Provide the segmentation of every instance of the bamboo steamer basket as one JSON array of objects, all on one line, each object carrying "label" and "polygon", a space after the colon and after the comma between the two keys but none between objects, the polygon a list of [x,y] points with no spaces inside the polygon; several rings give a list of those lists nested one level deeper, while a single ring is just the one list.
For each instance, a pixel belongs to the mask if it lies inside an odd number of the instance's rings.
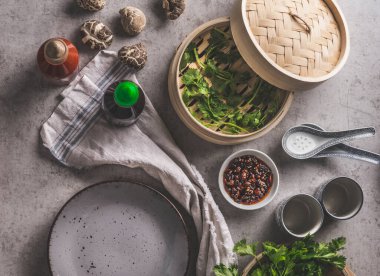
[{"label": "bamboo steamer basket", "polygon": [[[237,0],[230,19],[226,17],[213,20],[202,25],[189,34],[178,48],[174,56],[169,70],[168,79],[169,96],[174,109],[185,125],[198,136],[210,142],[225,145],[237,144],[256,139],[264,135],[277,126],[289,110],[294,95],[293,91],[309,89],[332,77],[341,70],[347,59],[350,47],[349,36],[346,22],[340,9],[333,0]],[[179,73],[179,67],[182,56],[188,45],[198,37],[215,27],[224,26],[229,23],[233,39],[245,63],[261,78],[280,89],[284,92],[284,98],[277,114],[264,127],[251,133],[231,135],[206,127],[195,119],[182,100],[181,93],[181,77]]]},{"label": "bamboo steamer basket", "polygon": [[242,56],[252,69],[268,82],[280,88],[293,91],[310,89],[337,74],[342,68],[347,60],[350,48],[350,40],[346,21],[338,5],[332,0],[238,0],[235,6],[231,18],[231,27],[235,42]]},{"label": "bamboo steamer basket", "polygon": [[222,28],[228,28],[230,24],[230,17],[223,17],[208,22],[200,26],[187,36],[178,48],[171,63],[168,76],[168,82],[169,96],[174,109],[184,124],[197,135],[203,139],[210,142],[223,145],[229,145],[243,143],[260,137],[264,135],[274,128],[284,117],[289,110],[293,97],[293,92],[287,91],[283,91],[283,97],[281,105],[277,114],[262,128],[256,131],[245,134],[225,134],[202,125],[190,112],[182,99],[181,77],[179,71],[179,65],[183,54],[189,44],[197,38],[201,37],[215,27]]},{"label": "bamboo steamer basket", "polygon": [[[263,255],[261,252],[257,257],[252,259],[247,265],[244,269],[242,273],[242,276],[248,276],[250,271],[258,264],[258,262],[262,260],[263,259]],[[335,268],[330,270],[327,274],[326,276],[355,276],[355,275],[347,266],[342,270],[344,271],[341,271]]]}]

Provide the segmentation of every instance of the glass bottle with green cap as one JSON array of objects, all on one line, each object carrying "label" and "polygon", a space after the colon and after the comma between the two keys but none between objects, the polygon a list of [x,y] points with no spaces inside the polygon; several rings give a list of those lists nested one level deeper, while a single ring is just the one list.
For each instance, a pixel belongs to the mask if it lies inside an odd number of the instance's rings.
[{"label": "glass bottle with green cap", "polygon": [[103,97],[102,106],[106,119],[111,123],[115,125],[122,126],[127,126],[135,123],[139,116],[142,112],[144,108],[145,104],[145,96],[140,86],[134,82],[129,80],[124,80],[116,82],[109,86],[105,93]]}]

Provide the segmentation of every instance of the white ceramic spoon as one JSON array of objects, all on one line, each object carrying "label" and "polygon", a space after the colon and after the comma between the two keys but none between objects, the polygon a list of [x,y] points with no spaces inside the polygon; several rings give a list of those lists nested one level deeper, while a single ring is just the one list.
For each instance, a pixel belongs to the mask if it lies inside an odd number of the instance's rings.
[{"label": "white ceramic spoon", "polygon": [[[358,148],[357,148],[341,143],[334,146],[332,146],[320,152],[312,157],[313,158],[337,157],[353,159],[364,161],[375,164],[380,165],[380,155],[375,153],[371,152]],[[322,131],[326,131],[324,129],[317,125],[309,123],[302,125],[317,129]]]},{"label": "white ceramic spoon", "polygon": [[333,132],[322,131],[309,126],[300,125],[289,129],[284,135],[282,141],[282,146],[286,153],[292,157],[298,159],[306,159],[314,156],[324,150],[332,146],[345,142],[360,138],[369,137],[375,135],[375,129],[371,127],[343,131]]}]

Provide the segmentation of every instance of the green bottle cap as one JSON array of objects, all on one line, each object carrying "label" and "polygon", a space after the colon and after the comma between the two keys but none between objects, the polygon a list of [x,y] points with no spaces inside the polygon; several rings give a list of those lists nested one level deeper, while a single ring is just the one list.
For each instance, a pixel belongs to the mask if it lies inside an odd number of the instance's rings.
[{"label": "green bottle cap", "polygon": [[114,94],[114,99],[117,105],[121,107],[127,108],[131,107],[136,104],[139,98],[139,87],[133,82],[129,81],[126,81],[119,83],[116,88]]}]

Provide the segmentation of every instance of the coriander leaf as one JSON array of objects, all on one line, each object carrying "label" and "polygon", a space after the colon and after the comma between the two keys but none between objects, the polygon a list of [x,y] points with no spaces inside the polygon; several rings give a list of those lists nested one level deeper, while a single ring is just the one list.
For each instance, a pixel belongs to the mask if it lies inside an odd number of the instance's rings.
[{"label": "coriander leaf", "polygon": [[220,69],[217,67],[216,63],[212,60],[207,60],[206,63],[205,72],[206,76],[210,76],[210,77],[218,73]]},{"label": "coriander leaf", "polygon": [[270,274],[271,276],[275,276],[280,275],[278,271],[273,267],[272,266],[269,268]]},{"label": "coriander leaf", "polygon": [[228,50],[226,49],[222,50],[218,49],[215,49],[212,53],[212,59],[216,61],[217,63],[221,64],[232,65],[241,58],[240,54],[237,49],[231,50],[233,49]]},{"label": "coriander leaf", "polygon": [[234,252],[241,256],[245,256],[249,255],[252,256],[256,256],[256,251],[257,243],[255,243],[247,244],[246,240],[244,239],[236,243],[233,249]]},{"label": "coriander leaf", "polygon": [[183,55],[180,64],[180,70],[182,71],[187,65],[196,61],[196,59],[194,53],[194,48],[196,51],[196,44],[193,42],[191,42],[188,46]]},{"label": "coriander leaf", "polygon": [[250,116],[247,114],[245,114],[242,119],[241,121],[241,125],[244,127],[247,127],[249,124],[250,120]]},{"label": "coriander leaf", "polygon": [[194,92],[187,87],[186,86],[183,92],[182,97],[182,98],[185,104],[188,105],[193,98],[198,94]]},{"label": "coriander leaf", "polygon": [[253,129],[257,129],[259,126],[261,122],[262,118],[262,114],[261,110],[256,110],[256,111],[249,113],[244,114],[240,122],[243,127],[249,127]]},{"label": "coriander leaf", "polygon": [[237,265],[233,265],[230,267],[228,267],[223,264],[218,264],[220,265],[216,265],[213,269],[213,273],[214,271],[215,276],[238,276],[238,270]]},{"label": "coriander leaf", "polygon": [[287,258],[288,249],[287,248],[285,245],[277,245],[273,243],[269,242],[264,242],[263,245],[265,257],[266,255],[270,260],[272,262],[276,265],[283,261],[285,261]]},{"label": "coriander leaf", "polygon": [[182,81],[186,86],[193,85],[199,85],[202,81],[203,77],[201,73],[198,69],[190,68],[190,69],[186,71],[186,72],[182,77]]},{"label": "coriander leaf", "polygon": [[346,257],[345,257],[341,255],[338,255],[334,257],[329,259],[328,261],[324,260],[324,262],[329,263],[333,265],[338,268],[338,269],[343,270],[346,265]]},{"label": "coriander leaf", "polygon": [[328,246],[331,251],[336,252],[340,250],[344,249],[344,246],[346,242],[346,238],[344,237],[339,237],[337,238],[332,240],[328,245]]},{"label": "coriander leaf", "polygon": [[235,112],[235,120],[237,121],[241,121],[243,117],[243,115],[239,110],[236,114]]},{"label": "coriander leaf", "polygon": [[310,262],[300,263],[296,264],[295,275],[316,276],[320,276],[324,275],[322,267],[317,263],[313,261],[308,261]]},{"label": "coriander leaf", "polygon": [[266,110],[268,114],[273,115],[271,114],[276,114],[278,110],[278,103],[276,102],[272,102],[268,104],[267,109],[268,110]]},{"label": "coriander leaf", "polygon": [[259,268],[257,268],[249,275],[252,276],[263,276],[265,275],[263,269]]},{"label": "coriander leaf", "polygon": [[211,30],[210,37],[208,41],[209,45],[207,49],[207,53],[206,54],[207,58],[212,58],[215,54],[215,52],[219,51],[225,48],[229,45],[230,36],[225,32],[224,32],[217,28],[215,28]]},{"label": "coriander leaf", "polygon": [[198,89],[198,93],[205,96],[208,96],[210,92],[208,88],[204,86],[200,86]]},{"label": "coriander leaf", "polygon": [[214,51],[212,59],[216,61],[217,63],[222,64],[231,64],[231,58],[230,53],[221,51]]},{"label": "coriander leaf", "polygon": [[200,100],[199,102],[198,100],[198,106],[199,110],[201,113],[203,118],[206,119],[212,119],[214,117],[213,114],[208,105],[204,100]]},{"label": "coriander leaf", "polygon": [[233,81],[233,74],[232,72],[228,70],[224,70],[220,68],[216,65],[215,61],[211,60],[207,60],[205,66],[204,70],[207,77],[214,78],[218,78],[225,81],[229,81],[229,82]]},{"label": "coriander leaf", "polygon": [[209,108],[213,116],[213,118],[219,120],[224,117],[228,109],[228,107],[217,97],[212,97],[212,96],[207,99],[208,105]]}]

